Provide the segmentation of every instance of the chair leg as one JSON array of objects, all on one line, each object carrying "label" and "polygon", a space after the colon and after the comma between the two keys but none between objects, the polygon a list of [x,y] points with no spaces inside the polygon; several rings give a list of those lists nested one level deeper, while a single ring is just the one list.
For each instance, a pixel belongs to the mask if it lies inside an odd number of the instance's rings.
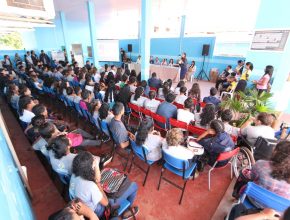
[{"label": "chair leg", "polygon": [[164,169],[163,167],[161,170],[160,179],[159,177],[159,182],[157,190],[161,189],[160,188],[161,180],[163,175]]},{"label": "chair leg", "polygon": [[208,173],[208,189],[210,192],[211,188],[211,173],[212,169],[210,169]]},{"label": "chair leg", "polygon": [[186,187],[187,181],[188,180],[185,180],[184,185],[183,187],[181,196],[179,202],[179,206],[181,204],[184,193]]},{"label": "chair leg", "polygon": [[128,171],[129,174],[131,171],[131,169],[134,162],[135,156],[133,152],[131,163]]},{"label": "chair leg", "polygon": [[143,186],[145,186],[147,179],[151,166],[149,165],[146,173],[145,178],[143,182]]},{"label": "chair leg", "polygon": [[231,180],[233,177],[233,164],[234,163],[230,162],[231,169],[230,173],[231,171]]}]

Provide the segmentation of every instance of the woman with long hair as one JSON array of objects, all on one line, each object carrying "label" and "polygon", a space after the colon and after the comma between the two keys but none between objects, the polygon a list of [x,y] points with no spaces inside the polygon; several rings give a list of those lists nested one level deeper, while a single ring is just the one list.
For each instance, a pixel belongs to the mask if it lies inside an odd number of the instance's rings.
[{"label": "woman with long hair", "polygon": [[277,144],[270,160],[271,161],[259,160],[252,166],[249,178],[254,182],[262,187],[279,195],[287,199],[290,199],[290,141],[282,141]]},{"label": "woman with long hair", "polygon": [[244,92],[247,86],[247,83],[252,72],[254,67],[252,62],[247,62],[245,66],[245,70],[246,69],[242,74],[240,79],[235,89],[235,92],[240,91]]},{"label": "woman with long hair", "polygon": [[[120,194],[118,198],[112,199],[108,198],[104,192],[103,187],[101,183],[100,158],[95,156],[88,152],[84,151],[78,154],[74,159],[72,168],[73,174],[71,178],[70,183],[69,191],[72,196],[81,199],[81,201],[95,212],[99,218],[103,216],[106,207],[110,201],[111,206],[117,206],[121,204],[124,200],[128,200],[132,204],[134,203],[136,196],[138,188],[137,184],[135,182],[125,181],[122,183],[119,189]],[[126,211],[122,216],[129,219],[130,215],[130,211]],[[138,212],[138,207],[133,207],[133,210],[135,217]]]},{"label": "woman with long hair", "polygon": [[129,101],[133,104],[143,107],[144,106],[144,102],[148,99],[146,97],[142,96],[144,93],[144,88],[141,86],[140,86],[136,88],[135,92],[136,93],[131,96],[131,101]]},{"label": "woman with long hair", "polygon": [[201,92],[200,87],[198,83],[193,83],[192,88],[189,90],[188,95],[188,96],[197,100],[198,103],[201,99]]},{"label": "woman with long hair", "polygon": [[55,171],[58,173],[64,174],[71,175],[72,171],[72,167],[73,159],[75,158],[76,154],[70,153],[70,148],[72,144],[70,139],[68,139],[66,135],[60,135],[52,139],[50,143],[47,147],[47,149],[49,153],[50,162],[53,169]]},{"label": "woman with long hair", "polygon": [[167,81],[163,83],[162,87],[158,89],[158,98],[162,99],[166,99],[164,98],[166,97],[169,92],[170,94],[170,88],[168,83]]},{"label": "woman with long hair", "polygon": [[182,53],[181,59],[179,60],[180,72],[180,79],[182,80],[184,79],[187,72],[187,67],[188,61],[187,63],[186,53],[184,53],[186,52]]},{"label": "woman with long hair", "polygon": [[211,121],[215,119],[216,112],[215,111],[215,105],[210,103],[209,104],[205,104],[207,105],[202,109],[202,113],[200,115],[200,125],[203,127],[207,127]]},{"label": "woman with long hair", "polygon": [[161,137],[160,132],[156,131],[154,131],[154,124],[152,120],[148,119],[141,122],[136,134],[136,142],[137,146],[144,146],[147,150],[148,148],[147,160],[153,161],[157,161],[161,159],[162,156],[161,151],[161,147],[163,138]]},{"label": "woman with long hair", "polygon": [[110,106],[111,108],[114,105],[116,97],[116,90],[117,92],[115,85],[115,83],[112,79],[108,84],[108,88],[106,89],[104,98],[104,102],[108,103]]},{"label": "woman with long hair", "polygon": [[189,65],[188,72],[186,74],[186,79],[187,81],[191,81],[191,77],[194,76],[195,72],[196,72],[196,68],[195,61],[192,61],[190,67]]},{"label": "woman with long hair", "polygon": [[253,82],[256,86],[257,91],[258,89],[258,92],[259,96],[262,92],[267,92],[270,81],[274,70],[274,67],[272,65],[268,65],[265,67],[264,74],[258,81],[254,80]]}]

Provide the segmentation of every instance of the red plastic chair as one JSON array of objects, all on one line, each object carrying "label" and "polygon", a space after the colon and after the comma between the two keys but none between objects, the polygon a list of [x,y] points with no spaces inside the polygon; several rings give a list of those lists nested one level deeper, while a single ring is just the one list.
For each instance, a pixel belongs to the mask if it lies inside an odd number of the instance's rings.
[{"label": "red plastic chair", "polygon": [[[156,128],[163,131],[167,132],[166,123],[167,122],[166,118],[162,116],[155,113],[151,112],[151,117],[153,118],[154,122],[154,126]],[[155,122],[158,122],[164,124],[164,128],[161,127],[156,123]]]},{"label": "red plastic chair", "polygon": [[151,118],[151,111],[143,107],[138,108],[140,109],[140,111],[142,114]]},{"label": "red plastic chair", "polygon": [[130,121],[131,115],[136,118],[138,119],[140,125],[140,119],[141,121],[142,117],[140,114],[140,107],[134,104],[130,103],[128,103],[128,107],[131,109],[131,113],[129,114],[128,123],[129,125]]},{"label": "red plastic chair", "polygon": [[186,122],[181,121],[171,118],[170,117],[169,121],[171,128],[174,127],[183,129],[187,130],[187,128],[188,126]]},{"label": "red plastic chair", "polygon": [[187,129],[189,132],[190,133],[196,135],[200,136],[198,135],[200,135],[206,131],[206,129],[198,127],[192,125],[188,125]]},{"label": "red plastic chair", "polygon": [[151,87],[150,86],[150,91],[154,91],[157,92],[157,88]]},{"label": "red plastic chair", "polygon": [[157,100],[161,102],[161,103],[165,101],[164,100],[156,97],[155,100]]},{"label": "red plastic chair", "polygon": [[184,105],[180,104],[176,102],[173,102],[174,105],[179,109],[184,109]]},{"label": "red plastic chair", "polygon": [[[239,147],[233,150],[228,152],[220,153],[217,159],[214,164],[210,169],[208,173],[208,187],[210,191],[211,181],[211,172],[215,169],[220,169],[225,168],[229,163],[231,166],[231,178],[232,180],[233,172],[233,167],[232,162],[233,158],[237,155],[240,149]],[[221,167],[216,168],[215,166],[219,163],[218,162],[224,161],[225,160],[229,160],[229,162],[225,165]]]},{"label": "red plastic chair", "polygon": [[231,137],[234,143],[238,143],[237,142],[238,137],[233,135],[231,135]]}]

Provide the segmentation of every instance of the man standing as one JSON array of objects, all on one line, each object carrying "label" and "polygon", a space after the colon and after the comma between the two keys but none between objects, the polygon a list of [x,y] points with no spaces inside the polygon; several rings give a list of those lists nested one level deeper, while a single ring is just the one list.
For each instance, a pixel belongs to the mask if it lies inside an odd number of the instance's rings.
[{"label": "man standing", "polygon": [[50,65],[50,59],[47,54],[46,55],[42,49],[41,52],[39,59],[40,59],[40,60],[43,64],[44,65],[49,67]]}]

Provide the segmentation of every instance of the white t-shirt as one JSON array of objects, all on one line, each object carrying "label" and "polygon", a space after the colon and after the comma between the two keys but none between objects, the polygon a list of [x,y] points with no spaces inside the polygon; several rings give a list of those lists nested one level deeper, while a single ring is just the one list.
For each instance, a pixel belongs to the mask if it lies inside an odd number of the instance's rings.
[{"label": "white t-shirt", "polygon": [[41,151],[42,154],[47,157],[49,156],[48,152],[46,147],[48,143],[47,142],[46,140],[41,137],[40,137],[33,143],[32,148],[35,150]]},{"label": "white t-shirt", "polygon": [[66,155],[59,159],[55,158],[54,152],[51,150],[49,151],[48,152],[49,156],[51,165],[54,171],[59,172],[57,173],[67,174],[71,175],[72,173],[72,167],[73,159],[78,155],[70,153]]},{"label": "white t-shirt", "polygon": [[78,198],[84,202],[91,210],[95,211],[99,202],[100,202],[103,197],[103,196],[96,183],[95,182],[86,180],[81,177],[77,177],[74,175],[71,176],[69,191],[71,195],[75,198]]},{"label": "white t-shirt", "polygon": [[177,120],[185,122],[188,124],[192,121],[196,120],[195,119],[194,114],[189,111],[182,109],[178,109],[177,112]]},{"label": "white t-shirt", "polygon": [[224,123],[225,131],[226,132],[231,135],[236,136],[236,137],[239,136],[240,132],[240,128],[239,128],[232,126],[228,123]]},{"label": "white t-shirt", "polygon": [[131,94],[132,93],[135,93],[135,91],[137,87],[133,85],[129,85],[130,89]]},{"label": "white t-shirt", "polygon": [[146,101],[145,99],[144,106],[145,108],[153,112],[154,113],[156,113],[157,109],[160,104],[160,101],[153,99],[152,100],[148,99]]},{"label": "white t-shirt", "polygon": [[97,73],[92,77],[94,77],[94,81],[98,83],[99,83],[101,77],[99,73]]},{"label": "white t-shirt", "polygon": [[28,123],[31,123],[31,119],[36,115],[34,113],[25,109],[23,111],[23,115],[19,117],[21,121]]},{"label": "white t-shirt", "polygon": [[162,155],[161,151],[162,141],[163,139],[159,135],[149,134],[148,135],[147,139],[146,139],[144,144],[143,144],[145,148],[147,148],[149,152],[147,156],[147,160],[156,161],[160,159],[161,159]]},{"label": "white t-shirt", "polygon": [[186,95],[177,95],[175,99],[175,102],[180,104],[183,105],[184,105],[184,101],[188,98]]},{"label": "white t-shirt", "polygon": [[94,86],[88,85],[87,86],[86,84],[85,89],[93,93],[94,91]]},{"label": "white t-shirt", "polygon": [[254,145],[258,137],[260,136],[264,138],[271,139],[275,139],[275,133],[274,129],[269,126],[262,125],[252,126],[250,125],[245,128],[241,130],[242,135],[245,135],[247,140],[248,140],[251,145]]},{"label": "white t-shirt", "polygon": [[174,91],[175,96],[176,95],[179,95],[180,93],[180,87],[176,87]]},{"label": "white t-shirt", "polygon": [[188,160],[193,158],[194,156],[193,152],[187,148],[183,146],[177,145],[179,146],[168,146],[166,142],[167,141],[164,141],[162,147],[163,151],[168,154],[176,158],[184,160]]},{"label": "white t-shirt", "polygon": [[135,95],[132,95],[131,98],[130,102],[133,104],[137,105],[141,107],[145,106],[144,105],[144,103],[147,99],[147,98],[142,96],[137,99],[137,100],[138,101],[134,100]]}]

